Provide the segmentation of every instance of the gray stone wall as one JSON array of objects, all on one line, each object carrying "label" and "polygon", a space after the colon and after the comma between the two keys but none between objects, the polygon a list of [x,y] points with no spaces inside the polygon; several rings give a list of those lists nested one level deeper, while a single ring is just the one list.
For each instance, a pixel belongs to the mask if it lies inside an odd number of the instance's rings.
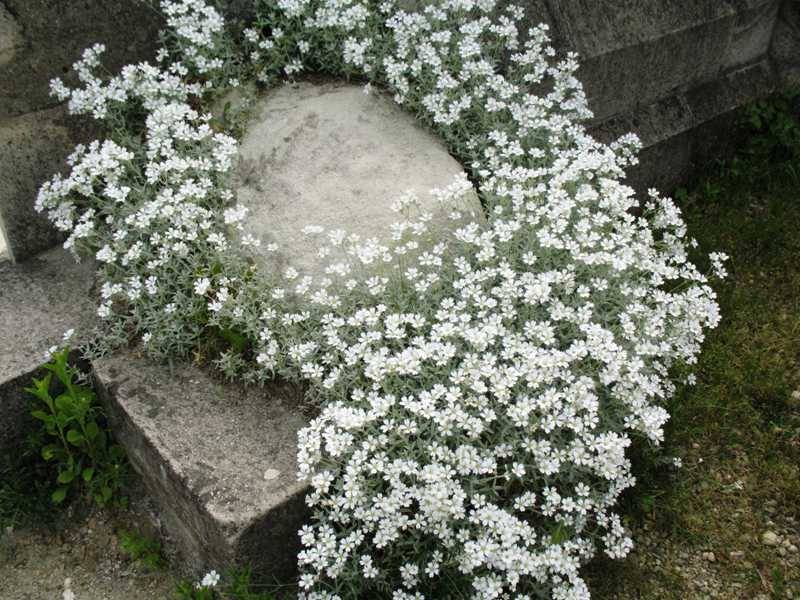
[{"label": "gray stone wall", "polygon": [[644,144],[640,166],[630,172],[629,182],[640,191],[653,186],[669,191],[684,182],[697,163],[726,152],[723,133],[729,128],[734,109],[770,93],[788,79],[780,74],[798,68],[798,30],[789,27],[800,5],[797,0],[535,0],[529,3],[529,19],[549,23],[557,50],[575,50],[582,56],[580,74],[595,118],[591,125],[594,135],[607,142],[627,132],[636,132]]}]

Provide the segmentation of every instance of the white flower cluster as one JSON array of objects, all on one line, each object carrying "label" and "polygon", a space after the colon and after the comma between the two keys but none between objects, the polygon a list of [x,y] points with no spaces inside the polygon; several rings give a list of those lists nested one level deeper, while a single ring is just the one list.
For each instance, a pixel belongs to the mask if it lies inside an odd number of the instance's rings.
[{"label": "white flower cluster", "polygon": [[[345,598],[354,587],[399,599],[443,597],[443,580],[466,577],[475,598],[529,598],[544,591],[556,598],[588,598],[578,569],[594,553],[597,540],[610,557],[624,557],[633,545],[613,508],[621,492],[634,483],[626,453],[635,435],[659,443],[668,415],[660,403],[675,391],[668,372],[675,364],[694,362],[706,329],[719,321],[714,294],[687,256],[685,228],[675,204],[652,193],[648,218],[633,216],[637,201],[620,180],[638,145],[631,136],[610,147],[593,141],[578,122],[590,115],[576,72],[575,56],[555,64],[544,26],[531,30],[523,41],[515,25],[523,16],[517,6],[498,16],[494,1],[445,0],[416,13],[390,10],[379,27],[361,16],[367,4],[335,1],[309,4],[305,17],[312,46],[332,37],[340,38],[343,61],[393,88],[396,100],[423,114],[449,140],[457,131],[470,153],[490,220],[465,223],[431,249],[425,220],[398,224],[394,248],[355,244],[354,263],[363,267],[382,257],[374,275],[362,284],[347,283],[358,301],[340,302],[325,282],[296,289],[302,305],[319,308],[320,314],[299,314],[298,341],[287,346],[290,363],[321,389],[322,413],[299,435],[300,474],[313,485],[308,500],[316,521],[302,531],[301,586],[309,600]],[[496,70],[496,45],[510,52],[505,73]],[[352,277],[354,264],[333,263],[327,272]],[[369,62],[368,50],[377,46],[385,50]],[[531,85],[548,91],[540,97],[528,93]]]},{"label": "white flower cluster", "polygon": [[205,574],[201,581],[196,584],[196,589],[210,589],[215,588],[218,584],[220,580],[220,576],[216,570],[212,570]]},{"label": "white flower cluster", "polygon": [[[187,353],[208,338],[223,346],[216,364],[229,376],[263,382],[276,374],[309,382],[321,412],[299,435],[299,476],[309,481],[313,522],[302,530],[301,587],[306,600],[379,597],[407,600],[466,594],[478,599],[551,597],[564,600],[590,597],[578,570],[600,547],[611,557],[623,557],[633,544],[613,510],[620,493],[634,483],[626,452],[636,438],[658,444],[668,417],[662,403],[675,391],[671,376],[677,367],[694,363],[706,330],[720,321],[714,293],[688,257],[692,245],[676,205],[654,192],[642,208],[621,180],[638,147],[633,136],[607,146],[593,140],[580,122],[590,115],[572,55],[558,61],[543,26],[519,32],[524,12],[518,7],[499,8],[495,0],[442,0],[415,11],[384,1],[377,10],[365,0],[282,0],[261,5],[253,26],[244,32],[245,53],[256,79],[317,65],[333,73],[359,72],[434,127],[469,169],[486,211],[485,218],[462,211],[457,201],[473,188],[465,177],[433,193],[450,215],[448,224],[416,209],[413,195],[399,198],[390,244],[311,226],[303,232],[322,241],[319,254],[329,260],[324,276],[315,279],[289,267],[272,283],[250,266],[244,253],[260,244],[249,235],[234,240],[226,233],[241,229],[247,210],[236,204],[224,178],[236,151],[235,139],[215,130],[198,107],[209,80],[224,70],[217,46],[223,27],[218,13],[200,0],[161,2],[177,38],[176,62],[128,67],[106,82],[95,76],[101,48],[90,49],[76,66],[83,88],[75,91],[56,81],[52,89],[76,111],[114,120],[130,104],[145,110],[138,134],[79,147],[71,159],[72,172],[43,186],[36,204],[68,235],[67,247],[91,252],[103,266],[100,315],[141,337],[150,354]],[[710,256],[715,273],[724,276],[724,254]]]},{"label": "white flower cluster", "polygon": [[[211,116],[193,109],[205,88],[197,82],[187,82],[188,70],[183,62],[172,62],[163,67],[143,63],[124,67],[120,74],[104,81],[94,75],[103,47],[94,45],[75,66],[83,88],[69,89],[58,79],[51,84],[55,94],[62,100],[68,99],[71,112],[113,120],[130,105],[143,107],[146,116],[142,133],[125,139],[126,145],[111,139],[78,147],[68,160],[72,168],[67,178],[58,174],[40,188],[35,209],[46,212],[58,229],[69,233],[64,248],[92,252],[103,268],[99,315],[105,319],[133,311],[148,316],[136,329],[160,329],[159,337],[172,338],[180,314],[190,315],[198,309],[190,294],[175,293],[176,284],[190,282],[195,262],[200,269],[208,259],[208,249],[226,252],[229,243],[219,229],[240,215],[219,214],[232,195],[219,185],[230,168],[238,146],[233,137],[216,131],[209,124]],[[223,23],[217,11],[196,0],[163,1],[168,23],[183,41],[184,56],[195,62],[212,51],[215,38],[222,30]],[[154,334],[147,332],[144,338],[150,343]]]}]

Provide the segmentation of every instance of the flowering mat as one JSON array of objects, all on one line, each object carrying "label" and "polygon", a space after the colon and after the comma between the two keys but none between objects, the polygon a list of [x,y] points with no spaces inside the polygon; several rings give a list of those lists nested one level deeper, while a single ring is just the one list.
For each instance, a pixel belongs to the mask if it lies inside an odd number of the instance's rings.
[{"label": "flowering mat", "polygon": [[[68,177],[56,176],[42,187],[36,204],[67,237],[65,248],[98,260],[104,328],[89,350],[97,356],[138,339],[147,354],[157,359],[204,354],[228,377],[254,385],[278,378],[304,382],[319,413],[298,436],[299,478],[310,482],[311,521],[300,532],[303,548],[298,557],[301,598],[589,598],[578,568],[598,552],[623,558],[633,545],[614,509],[620,494],[634,484],[626,451],[636,439],[658,445],[669,416],[662,406],[679,381],[688,381],[706,331],[720,322],[714,291],[686,255],[693,245],[676,204],[651,189],[644,204],[621,182],[640,145],[632,134],[606,146],[589,137],[583,124],[590,116],[572,53],[561,57],[548,44],[546,25],[523,31],[524,10],[489,0],[443,0],[414,11],[408,2],[341,0],[255,1],[255,18],[240,34],[228,31],[218,11],[201,0],[162,0],[168,29],[155,64],[128,65],[117,75],[100,75],[103,46],[92,46],[75,66],[78,84],[52,81],[52,92],[76,114],[88,114],[106,123],[107,138],[75,148]],[[448,216],[443,224],[406,194],[395,203],[397,218],[385,242],[313,226],[303,230],[330,260],[321,276],[256,261],[276,248],[242,232],[248,209],[237,203],[232,174],[242,121],[210,112],[234,88],[277,85],[306,71],[353,79],[389,93],[441,137],[469,174],[432,193]],[[466,194],[477,192],[485,214],[475,215],[461,209]],[[711,254],[714,276],[724,276],[724,254]]]}]

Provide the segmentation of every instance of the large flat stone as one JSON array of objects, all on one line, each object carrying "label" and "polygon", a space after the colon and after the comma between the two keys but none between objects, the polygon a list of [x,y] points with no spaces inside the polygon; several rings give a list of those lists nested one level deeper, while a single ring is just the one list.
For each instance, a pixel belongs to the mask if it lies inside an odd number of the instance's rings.
[{"label": "large flat stone", "polygon": [[296,481],[296,433],[306,422],[298,408],[300,394],[290,388],[260,389],[223,385],[191,365],[159,366],[128,352],[94,362],[94,374],[100,395],[108,407],[114,431],[159,508],[166,528],[188,566],[197,572],[214,568],[219,571],[232,564],[251,564],[261,579],[285,578],[294,573],[299,542],[297,531],[307,517],[304,499],[305,485]]},{"label": "large flat stone", "polygon": [[50,346],[60,342],[64,332],[71,328],[86,334],[94,325],[95,307],[91,292],[94,266],[91,262],[76,264],[71,256],[61,249],[56,249],[17,265],[0,261],[0,423],[0,452],[9,451],[18,443],[29,419],[26,409],[26,398],[23,388],[31,385],[31,378],[44,362],[44,353]]},{"label": "large flat stone", "polygon": [[[337,83],[318,84],[302,83],[276,88],[258,100],[241,144],[237,194],[240,201],[251,209],[245,230],[265,241],[279,244],[278,265],[289,264],[305,273],[320,274],[324,264],[317,256],[317,249],[301,231],[306,225],[319,225],[329,230],[340,229],[360,235],[363,240],[374,237],[385,243],[391,238],[389,226],[401,218],[389,208],[397,198],[410,189],[416,193],[425,209],[435,213],[442,209],[429,194],[431,189],[447,187],[463,169],[448,153],[441,141],[419,125],[414,118],[381,92],[365,94],[362,87]],[[465,206],[479,213],[481,209],[476,196],[472,196]]]}]

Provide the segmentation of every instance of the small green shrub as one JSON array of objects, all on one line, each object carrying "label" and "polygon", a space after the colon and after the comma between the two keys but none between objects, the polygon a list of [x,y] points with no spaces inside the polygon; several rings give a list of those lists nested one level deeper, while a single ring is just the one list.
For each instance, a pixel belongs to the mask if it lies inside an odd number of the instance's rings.
[{"label": "small green shrub", "polygon": [[[50,496],[53,503],[62,504],[71,492],[83,494],[103,506],[114,500],[121,501],[119,492],[126,472],[126,459],[123,449],[111,441],[104,414],[96,399],[96,395],[90,387],[77,383],[79,371],[68,364],[69,350],[65,348],[54,353],[50,362],[43,367],[49,372],[41,379],[34,378],[32,387],[25,389],[39,401],[30,414],[42,423],[43,445],[40,452],[43,459],[54,465],[57,472],[56,480],[57,486]],[[57,382],[53,381],[54,374]]]},{"label": "small green shrub", "polygon": [[744,119],[745,123],[753,134],[749,141],[747,153],[767,158],[790,161],[800,158],[800,95],[800,91],[786,91],[765,99],[753,103],[746,108]]},{"label": "small green shrub", "polygon": [[120,549],[134,561],[148,569],[153,571],[163,569],[166,565],[166,561],[163,556],[161,544],[159,540],[141,534],[135,531],[119,531]]}]

